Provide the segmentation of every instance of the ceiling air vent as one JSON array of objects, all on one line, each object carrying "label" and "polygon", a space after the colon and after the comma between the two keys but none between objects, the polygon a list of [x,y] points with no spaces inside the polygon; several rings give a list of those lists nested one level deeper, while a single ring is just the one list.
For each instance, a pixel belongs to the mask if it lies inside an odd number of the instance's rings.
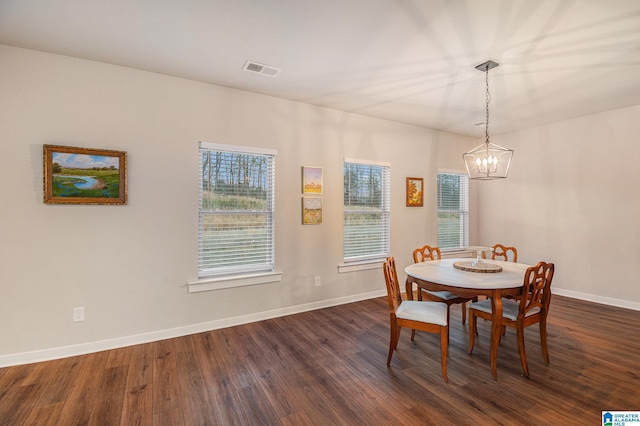
[{"label": "ceiling air vent", "polygon": [[264,75],[271,77],[276,77],[281,71],[280,69],[252,61],[247,61],[243,67],[244,70]]}]

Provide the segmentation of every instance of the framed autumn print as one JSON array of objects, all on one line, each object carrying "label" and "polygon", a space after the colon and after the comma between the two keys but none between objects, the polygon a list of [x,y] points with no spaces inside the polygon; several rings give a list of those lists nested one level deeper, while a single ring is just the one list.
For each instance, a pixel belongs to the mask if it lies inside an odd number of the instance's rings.
[{"label": "framed autumn print", "polygon": [[302,197],[302,225],[313,225],[322,223],[322,197]]},{"label": "framed autumn print", "polygon": [[406,180],[406,207],[422,207],[424,199],[424,190],[423,192],[424,185],[423,178],[407,177]]},{"label": "framed autumn print", "polygon": [[320,167],[302,166],[302,192],[305,194],[322,194],[323,188],[323,169]]},{"label": "framed autumn print", "polygon": [[89,204],[122,205],[127,204],[126,159],[126,152],[102,149],[85,148],[51,145],[43,145],[44,189],[44,204]]}]

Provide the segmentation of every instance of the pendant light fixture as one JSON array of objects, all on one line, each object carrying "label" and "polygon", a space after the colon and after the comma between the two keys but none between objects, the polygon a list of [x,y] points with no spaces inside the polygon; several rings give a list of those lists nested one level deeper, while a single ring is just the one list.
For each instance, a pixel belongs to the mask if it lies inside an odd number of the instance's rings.
[{"label": "pendant light fixture", "polygon": [[477,66],[476,69],[485,72],[486,90],[486,111],[485,134],[485,143],[464,154],[463,157],[469,178],[479,180],[489,180],[502,178],[506,178],[508,173],[513,154],[513,150],[491,143],[489,137],[489,106],[490,98],[488,74],[489,70],[498,66],[499,64],[490,60]]}]

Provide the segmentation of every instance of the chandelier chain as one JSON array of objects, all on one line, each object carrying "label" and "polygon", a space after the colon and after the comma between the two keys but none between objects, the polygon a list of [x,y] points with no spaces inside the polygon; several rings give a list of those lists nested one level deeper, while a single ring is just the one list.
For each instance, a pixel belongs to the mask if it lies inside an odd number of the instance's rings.
[{"label": "chandelier chain", "polygon": [[488,64],[485,71],[486,89],[486,118],[485,125],[486,123],[485,130],[485,141],[488,145],[489,141],[489,105],[491,98],[490,92],[489,89],[489,78],[488,74],[489,72],[489,68]]}]

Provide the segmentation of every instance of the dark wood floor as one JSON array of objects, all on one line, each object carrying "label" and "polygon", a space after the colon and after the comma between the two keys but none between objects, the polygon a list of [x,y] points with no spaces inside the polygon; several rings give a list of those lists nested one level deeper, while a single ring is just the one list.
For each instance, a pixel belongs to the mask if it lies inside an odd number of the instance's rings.
[{"label": "dark wood floor", "polygon": [[525,332],[531,378],[522,377],[514,331],[509,329],[500,346],[497,382],[491,378],[488,355],[489,323],[480,320],[479,336],[472,356],[467,355],[468,331],[460,323],[460,308],[453,307],[448,366],[449,384],[442,382],[437,336],[418,333],[413,343],[405,330],[390,368],[386,366],[389,332],[386,298],[380,298],[211,332],[66,359],[0,369],[0,425],[173,425],[244,424],[260,425],[415,424],[601,425],[601,410],[640,410],[640,312],[604,306],[554,295],[549,321],[550,366],[544,366],[536,327]]}]

